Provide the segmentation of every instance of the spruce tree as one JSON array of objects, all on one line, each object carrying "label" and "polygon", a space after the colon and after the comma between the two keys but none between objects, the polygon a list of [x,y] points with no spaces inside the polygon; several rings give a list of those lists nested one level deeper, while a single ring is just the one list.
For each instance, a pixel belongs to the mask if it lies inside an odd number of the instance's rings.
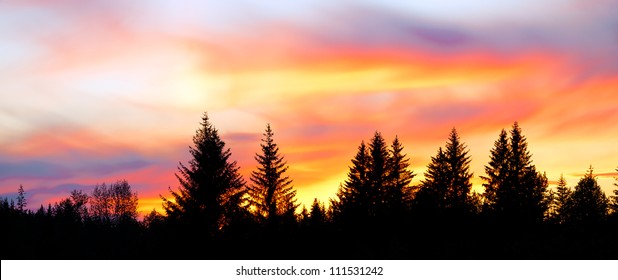
[{"label": "spruce tree", "polygon": [[331,200],[331,210],[333,214],[333,219],[343,219],[351,223],[362,221],[369,221],[374,222],[400,218],[406,208],[411,193],[409,185],[415,174],[408,170],[409,160],[403,152],[403,147],[396,137],[389,149],[380,132],[376,131],[368,145],[362,141],[355,156],[352,160],[352,165],[349,170],[347,180],[339,188],[336,199]]},{"label": "spruce tree", "polygon": [[498,139],[494,143],[494,147],[490,152],[490,161],[485,167],[485,172],[488,176],[480,176],[486,182],[483,184],[485,191],[483,194],[485,203],[484,207],[486,211],[503,211],[504,204],[498,201],[502,198],[508,197],[509,193],[502,193],[510,191],[505,185],[507,175],[509,168],[509,159],[511,156],[511,150],[509,145],[507,132],[503,129],[500,134]]},{"label": "spruce tree", "polygon": [[20,212],[23,212],[27,205],[27,202],[25,196],[25,192],[23,187],[20,183],[20,185],[18,189],[17,206],[17,210]]},{"label": "spruce tree", "polygon": [[389,171],[386,192],[386,205],[388,205],[390,209],[396,213],[400,213],[404,210],[406,205],[411,201],[411,197],[410,184],[415,174],[409,170],[409,160],[406,154],[403,153],[403,147],[396,136],[390,148],[390,159],[388,163],[388,169]]},{"label": "spruce tree", "polygon": [[[618,215],[618,188],[617,189],[614,189],[613,192],[614,195],[610,197],[610,203],[609,205],[611,214],[615,216]],[[618,187],[618,181],[618,176],[614,178],[617,182],[613,184],[615,185],[613,186]],[[618,173],[618,168],[616,170]]]},{"label": "spruce tree", "polygon": [[45,216],[45,209],[43,205],[41,204],[39,209],[36,211],[35,215],[37,218],[41,218]]},{"label": "spruce tree", "polygon": [[371,156],[368,151],[366,144],[362,141],[354,158],[351,160],[352,164],[349,168],[346,181],[340,186],[336,194],[337,198],[331,201],[331,207],[333,211],[333,219],[349,222],[353,222],[368,217],[369,199],[369,191],[370,185],[369,176],[370,160]]},{"label": "spruce tree", "polygon": [[368,177],[369,183],[368,196],[369,202],[369,216],[373,218],[380,216],[382,217],[386,214],[389,200],[388,193],[389,169],[387,165],[390,160],[388,148],[384,139],[380,133],[376,131],[369,145],[369,152],[370,156]]},{"label": "spruce tree", "polygon": [[510,221],[533,222],[541,221],[548,206],[545,197],[547,190],[547,178],[542,174],[536,171],[536,167],[532,164],[531,155],[528,149],[526,139],[516,121],[512,128],[507,143],[504,129],[500,134],[499,138],[495,143],[491,153],[489,165],[485,167],[487,176],[483,177],[486,189],[485,199],[488,205],[487,210]]},{"label": "spruce tree", "polygon": [[47,217],[50,218],[53,216],[54,216],[54,214],[51,203],[48,203],[48,205],[46,213]]},{"label": "spruce tree", "polygon": [[164,219],[163,215],[162,215],[153,208],[149,214],[145,215],[143,219],[141,224],[146,228],[151,230],[155,227],[160,227],[163,223]]},{"label": "spruce tree", "polygon": [[460,139],[455,128],[453,128],[450,135],[449,140],[446,145],[446,153],[450,175],[450,186],[448,187],[451,207],[459,211],[469,211],[470,202],[469,198],[472,185],[471,181],[470,181],[473,175],[470,171],[470,164],[471,160],[466,147],[460,140]]},{"label": "spruce tree", "polygon": [[543,212],[541,214],[543,220],[547,220],[551,219],[551,213],[549,213],[549,208],[553,203],[555,196],[554,191],[549,188],[549,181],[545,172],[542,173],[544,174],[538,173],[535,182],[543,191],[540,205]]},{"label": "spruce tree", "polygon": [[309,225],[310,221],[310,215],[305,205],[303,205],[303,207],[299,215],[299,219],[301,227],[305,228]]},{"label": "spruce tree", "polygon": [[259,165],[256,171],[252,171],[251,176],[251,180],[252,184],[248,187],[248,193],[251,203],[256,207],[258,216],[264,219],[270,224],[274,224],[284,220],[289,222],[295,219],[295,210],[299,205],[296,199],[296,192],[292,185],[292,180],[284,173],[289,169],[283,156],[279,154],[279,149],[273,138],[274,134],[271,128],[270,124],[268,124],[265,131],[261,146],[261,154],[256,154],[255,159]]},{"label": "spruce tree", "polygon": [[162,196],[164,210],[170,219],[183,221],[196,227],[212,236],[229,223],[229,213],[238,207],[238,198],[243,196],[244,181],[240,175],[236,162],[229,159],[231,155],[230,149],[225,147],[225,142],[220,139],[218,131],[210,122],[207,113],[204,113],[200,126],[193,138],[193,146],[189,148],[192,158],[187,165],[179,162],[177,177],[180,185],[177,192],[169,188],[172,198],[168,199]]},{"label": "spruce tree", "polygon": [[546,209],[543,198],[547,188],[547,179],[542,175],[536,171],[536,167],[532,164],[531,155],[527,147],[527,140],[523,135],[517,122],[515,122],[511,131],[511,148],[512,156],[510,162],[510,174],[507,176],[508,184],[514,187],[516,195],[517,201],[513,201],[514,208],[512,213],[527,221],[540,221]]},{"label": "spruce tree", "polygon": [[448,212],[452,214],[460,214],[472,212],[471,189],[472,185],[470,181],[472,176],[470,169],[470,157],[466,149],[465,145],[461,142],[456,130],[453,128],[449,136],[448,141],[444,150],[440,147],[436,156],[432,158],[425,174],[425,179],[421,185],[420,195],[419,199],[428,199],[428,203],[434,203],[439,212]]},{"label": "spruce tree", "polygon": [[572,193],[569,187],[567,187],[567,183],[562,173],[559,179],[558,184],[556,189],[555,204],[555,210],[556,208],[555,214],[556,220],[559,224],[563,224],[567,221],[568,217],[567,216],[569,211],[570,203],[570,198]]},{"label": "spruce tree", "polygon": [[446,154],[440,146],[436,155],[437,156],[431,157],[431,162],[427,165],[427,169],[424,174],[424,178],[415,196],[414,202],[414,206],[421,209],[426,212],[443,212],[447,207],[447,187],[449,183],[448,174],[447,158]]},{"label": "spruce tree", "polygon": [[591,166],[588,171],[580,180],[576,186],[571,196],[571,206],[569,210],[569,222],[576,224],[591,224],[598,223],[604,220],[606,216],[608,207],[607,199],[604,193],[599,186],[596,178],[593,174],[593,169]]},{"label": "spruce tree", "polygon": [[556,220],[557,216],[556,196],[556,192],[551,189],[548,189],[546,194],[544,198],[544,202],[548,206],[544,216],[544,220],[553,222]]},{"label": "spruce tree", "polygon": [[322,203],[319,202],[317,198],[315,198],[311,206],[311,209],[309,215],[309,225],[311,226],[318,227],[323,225],[327,220],[327,216],[326,212],[325,207]]}]

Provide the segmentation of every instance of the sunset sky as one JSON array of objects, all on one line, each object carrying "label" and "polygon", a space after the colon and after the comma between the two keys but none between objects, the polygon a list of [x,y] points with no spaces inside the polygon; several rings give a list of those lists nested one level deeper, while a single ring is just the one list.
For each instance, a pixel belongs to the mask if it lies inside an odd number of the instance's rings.
[{"label": "sunset sky", "polygon": [[370,139],[378,129],[390,144],[396,134],[405,146],[418,185],[429,160],[446,141],[451,128],[455,127],[471,152],[474,189],[479,190],[489,152],[501,129],[518,121],[528,141],[534,164],[554,182],[563,173],[572,187],[592,164],[603,189],[610,195],[618,160],[618,1],[605,0],[395,1],[158,1],[0,0],[0,196],[14,197],[20,184],[24,185],[31,210],[68,196],[70,191],[77,188],[90,192],[95,184],[126,178],[140,197],[140,210],[162,209],[159,194],[168,195],[167,188],[177,189],[176,166],[190,159],[188,149],[203,112],[207,112],[246,176],[257,167],[253,157],[259,150],[259,141],[267,123],[271,124],[302,203],[310,203],[315,197],[325,202],[335,194],[361,141]]}]

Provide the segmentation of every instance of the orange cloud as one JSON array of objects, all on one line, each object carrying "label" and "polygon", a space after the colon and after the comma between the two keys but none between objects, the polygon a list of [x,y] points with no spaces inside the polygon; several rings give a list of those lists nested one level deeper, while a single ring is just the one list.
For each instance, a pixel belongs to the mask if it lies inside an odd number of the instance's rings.
[{"label": "orange cloud", "polygon": [[[326,202],[343,180],[358,144],[379,129],[390,142],[396,134],[403,142],[417,176],[412,183],[420,182],[425,166],[438,147],[444,145],[450,129],[455,126],[470,150],[477,189],[493,142],[502,128],[508,129],[514,121],[519,121],[528,139],[535,164],[553,180],[561,173],[570,174],[592,164],[605,170],[616,166],[615,137],[618,133],[617,94],[618,80],[611,67],[611,58],[586,63],[589,54],[582,55],[580,43],[564,46],[554,37],[527,41],[514,34],[513,43],[499,41],[511,37],[492,33],[482,37],[478,32],[412,20],[392,14],[367,11],[337,20],[352,22],[322,22],[310,28],[270,21],[251,26],[250,32],[206,32],[193,22],[169,23],[149,22],[148,29],[128,21],[123,9],[104,6],[102,15],[95,14],[99,7],[65,1],[46,10],[55,25],[41,31],[31,26],[26,32],[41,50],[42,59],[15,76],[18,83],[4,77],[13,85],[0,99],[11,106],[8,116],[0,115],[17,134],[4,137],[2,152],[12,160],[45,160],[77,165],[86,159],[108,161],[125,157],[152,160],[151,165],[109,174],[85,174],[54,181],[32,178],[25,185],[42,188],[68,184],[90,185],[126,178],[139,192],[141,209],[148,211],[160,207],[159,194],[167,195],[167,186],[176,187],[175,165],[190,158],[187,149],[203,111],[208,111],[246,179],[255,167],[254,154],[259,151],[259,139],[266,123],[271,123],[276,134],[275,138],[290,166],[289,172],[302,202],[310,203],[315,196]],[[17,180],[10,178],[3,182],[12,191]],[[392,31],[387,34],[358,29],[355,24],[376,31]],[[16,102],[12,96],[25,96]]]}]

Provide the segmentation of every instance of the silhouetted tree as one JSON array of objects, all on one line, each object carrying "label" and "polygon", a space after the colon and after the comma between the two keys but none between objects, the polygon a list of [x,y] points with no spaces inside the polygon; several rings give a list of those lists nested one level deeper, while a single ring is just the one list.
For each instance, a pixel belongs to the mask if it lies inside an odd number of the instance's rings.
[{"label": "silhouetted tree", "polygon": [[409,170],[409,160],[406,154],[403,153],[403,147],[396,136],[391,146],[390,153],[390,157],[387,164],[388,172],[388,178],[385,192],[385,205],[388,206],[388,212],[400,213],[404,210],[406,206],[411,200],[411,195],[410,184],[415,174]]},{"label": "silhouetted tree", "polygon": [[35,215],[37,218],[41,218],[46,216],[45,209],[43,205],[41,204],[39,209],[36,211]]},{"label": "silhouetted tree", "polygon": [[542,197],[541,204],[543,208],[543,214],[542,212],[543,219],[547,220],[551,218],[548,212],[549,212],[549,208],[550,206],[553,202],[555,198],[555,192],[549,188],[549,181],[547,177],[546,172],[543,172],[543,174],[537,173],[537,177],[536,182],[543,190],[544,191]]},{"label": "silhouetted tree", "polygon": [[547,207],[547,209],[544,215],[544,221],[554,222],[556,219],[557,208],[556,205],[556,193],[552,189],[548,189],[544,197],[544,203],[546,203]]},{"label": "silhouetted tree", "polygon": [[25,196],[25,192],[23,187],[20,183],[20,187],[18,189],[17,206],[17,210],[21,212],[24,212],[26,205],[27,207],[27,202]]},{"label": "silhouetted tree", "polygon": [[555,204],[555,219],[557,223],[562,224],[566,222],[568,218],[567,216],[569,212],[571,195],[572,193],[569,187],[567,187],[567,183],[562,173],[559,179],[558,184],[556,190],[556,194],[554,202]]},{"label": "silhouetted tree", "polygon": [[315,198],[311,206],[310,214],[309,219],[309,225],[314,227],[319,226],[317,227],[324,225],[328,219],[325,207],[322,203],[319,202],[317,198]]},{"label": "silhouetted tree", "polygon": [[576,186],[571,196],[571,207],[569,207],[569,222],[576,224],[591,224],[598,223],[604,220],[606,216],[608,207],[606,196],[599,186],[596,178],[593,174],[593,169],[591,166],[587,173],[580,180]]},{"label": "silhouetted tree", "polygon": [[53,215],[53,211],[51,203],[48,203],[48,205],[46,213],[48,217],[52,217]]},{"label": "silhouetted tree", "polygon": [[502,131],[491,152],[489,165],[485,167],[487,177],[482,177],[486,182],[486,189],[485,198],[488,210],[510,221],[518,220],[524,222],[532,222],[541,221],[548,206],[545,198],[547,187],[547,178],[540,174],[532,164],[531,155],[528,150],[526,138],[522,134],[519,125],[515,122],[510,133],[511,135],[507,143],[506,132]]},{"label": "silhouetted tree", "polygon": [[409,185],[414,174],[408,170],[409,165],[407,157],[403,152],[403,147],[397,137],[393,142],[392,147],[388,148],[384,139],[380,133],[376,131],[368,146],[362,141],[357,153],[352,162],[347,179],[340,187],[337,193],[337,199],[331,200],[331,209],[334,220],[342,220],[346,223],[353,224],[361,220],[380,221],[387,219],[397,219],[403,212],[410,195]]},{"label": "silhouetted tree", "polygon": [[[613,192],[614,195],[610,197],[610,203],[609,205],[611,214],[614,215],[618,215],[618,188],[616,189],[614,189]],[[614,186],[617,187],[618,187],[618,183],[615,183],[614,182]],[[618,176],[614,179],[618,182]],[[618,168],[616,170],[618,173]]]},{"label": "silhouetted tree", "polygon": [[349,169],[348,173],[348,177],[345,182],[341,184],[336,194],[337,198],[331,201],[331,207],[333,210],[333,218],[342,222],[349,222],[353,223],[369,216],[368,210],[370,206],[369,204],[370,198],[369,190],[370,186],[369,176],[370,160],[371,157],[363,140],[362,141],[355,156],[352,160],[352,165]]},{"label": "silhouetted tree", "polygon": [[73,228],[73,225],[79,225],[84,221],[80,214],[78,208],[70,197],[61,200],[60,202],[54,204],[53,209],[54,217],[59,222],[61,227],[66,227],[66,229]]},{"label": "silhouetted tree", "polygon": [[110,199],[109,190],[105,183],[100,184],[102,185],[97,184],[93,190],[90,199],[90,213],[92,214],[92,218],[100,222],[108,223],[111,222],[111,203]]},{"label": "silhouetted tree", "polygon": [[0,199],[0,209],[2,209],[2,211],[7,213],[13,210],[11,206],[12,204],[11,202],[10,204],[8,198],[5,197],[5,198]]},{"label": "silhouetted tree", "polygon": [[87,205],[89,201],[89,196],[81,191],[82,190],[73,190],[71,193],[70,199],[77,215],[78,220],[83,222],[89,218],[88,206]]},{"label": "silhouetted tree", "polygon": [[540,221],[547,207],[543,199],[548,186],[546,176],[542,175],[536,171],[536,167],[532,164],[531,155],[528,150],[526,138],[521,134],[521,130],[516,122],[511,131],[511,145],[512,157],[510,163],[511,171],[511,176],[507,176],[510,185],[517,186],[517,196],[520,200],[518,205],[519,211],[525,219]]},{"label": "silhouetted tree", "polygon": [[[93,218],[101,222],[117,225],[122,223],[135,222],[137,217],[137,210],[138,202],[137,193],[132,191],[130,186],[126,180],[120,180],[115,183],[110,184],[108,188],[105,183],[95,186],[90,201],[90,211],[92,212]],[[83,194],[78,193],[76,197],[87,199],[87,197]]]},{"label": "silhouetted tree", "polygon": [[193,138],[194,147],[189,147],[192,158],[187,166],[180,162],[178,168],[179,173],[175,174],[180,184],[178,192],[168,188],[173,198],[169,199],[162,196],[163,207],[169,218],[199,225],[200,229],[211,235],[216,233],[229,222],[229,214],[239,207],[238,203],[244,194],[244,182],[238,171],[239,169],[235,161],[231,162],[229,160],[231,153],[229,149],[225,149],[225,143],[220,139],[218,132],[210,122],[207,114],[204,113],[200,127]]},{"label": "silhouetted tree", "polygon": [[389,180],[389,169],[387,165],[390,159],[389,156],[389,152],[385,141],[381,134],[376,131],[368,147],[370,156],[368,174],[369,185],[368,194],[369,208],[367,209],[369,212],[369,216],[373,218],[385,216],[388,208]]},{"label": "silhouetted tree", "polygon": [[469,198],[472,185],[470,181],[473,175],[470,171],[470,157],[468,154],[467,148],[461,141],[454,127],[451,132],[449,140],[446,145],[446,153],[450,175],[449,197],[451,197],[451,203],[453,208],[462,211],[469,211],[470,202]]},{"label": "silhouetted tree", "polygon": [[161,225],[164,221],[164,216],[159,213],[154,209],[152,209],[152,210],[149,214],[145,215],[142,221],[143,226],[147,228],[150,228]]},{"label": "silhouetted tree", "polygon": [[279,154],[279,149],[273,139],[274,134],[271,128],[270,124],[268,124],[265,131],[261,146],[261,154],[256,154],[255,159],[259,165],[257,171],[252,171],[251,176],[251,180],[252,184],[248,186],[247,192],[250,198],[252,204],[256,207],[258,216],[266,220],[270,224],[275,224],[286,221],[288,223],[295,220],[295,210],[299,205],[296,199],[296,190],[293,189],[292,180],[284,173],[289,169],[283,156]]},{"label": "silhouetted tree", "polygon": [[301,227],[306,227],[309,225],[310,221],[310,215],[305,205],[303,205],[303,207],[299,215],[299,219]]},{"label": "silhouetted tree", "polygon": [[470,196],[469,198],[470,200],[471,214],[477,215],[482,213],[484,204],[483,199],[484,201],[483,195],[477,192],[473,191],[472,191]]},{"label": "silhouetted tree", "polygon": [[414,207],[424,212],[431,212],[436,213],[447,208],[447,186],[449,185],[447,159],[446,155],[441,146],[439,148],[436,156],[432,157],[430,162],[427,166],[427,170],[424,174],[425,179],[421,183],[418,190],[415,195],[414,202],[413,201]]},{"label": "silhouetted tree", "polygon": [[507,196],[509,192],[514,191],[506,186],[506,179],[509,169],[509,159],[511,156],[511,150],[509,145],[507,132],[503,129],[500,134],[498,139],[494,143],[494,147],[490,152],[490,162],[485,167],[485,172],[488,176],[480,176],[485,182],[483,185],[485,189],[484,196],[484,201],[486,210],[491,211],[501,211],[503,206],[499,200]]},{"label": "silhouetted tree", "polygon": [[442,213],[468,213],[472,211],[471,195],[471,189],[472,185],[470,181],[472,174],[470,171],[470,157],[465,146],[461,141],[455,129],[453,129],[450,134],[449,139],[444,150],[440,147],[436,156],[432,158],[425,174],[425,179],[421,182],[421,187],[417,195],[418,205],[426,205],[431,202],[436,210]]}]

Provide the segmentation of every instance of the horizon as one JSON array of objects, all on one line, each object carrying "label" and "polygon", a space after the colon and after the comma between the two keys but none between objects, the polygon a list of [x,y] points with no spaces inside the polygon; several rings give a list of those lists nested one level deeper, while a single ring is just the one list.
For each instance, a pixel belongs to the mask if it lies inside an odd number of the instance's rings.
[{"label": "horizon", "polygon": [[618,3],[610,1],[503,1],[493,4],[470,0],[444,6],[446,2],[410,3],[403,1],[366,1],[274,3],[187,1],[178,6],[167,2],[117,1],[2,1],[0,9],[0,197],[15,197],[20,184],[26,189],[29,210],[61,200],[76,188],[89,192],[97,184],[126,179],[138,195],[142,214],[162,207],[159,195],[168,196],[168,186],[175,190],[179,186],[174,174],[179,161],[185,163],[191,158],[188,149],[202,113],[207,111],[246,181],[257,165],[254,159],[266,124],[271,123],[275,140],[287,162],[299,202],[309,206],[315,197],[326,204],[343,182],[358,145],[379,130],[389,145],[397,135],[416,175],[411,184],[419,184],[431,156],[444,145],[453,126],[470,151],[473,189],[479,192],[491,148],[501,129],[509,130],[514,121],[519,122],[538,171],[546,173],[552,187],[562,173],[572,188],[591,165],[606,196],[612,193],[618,166],[618,93],[618,56]]}]

